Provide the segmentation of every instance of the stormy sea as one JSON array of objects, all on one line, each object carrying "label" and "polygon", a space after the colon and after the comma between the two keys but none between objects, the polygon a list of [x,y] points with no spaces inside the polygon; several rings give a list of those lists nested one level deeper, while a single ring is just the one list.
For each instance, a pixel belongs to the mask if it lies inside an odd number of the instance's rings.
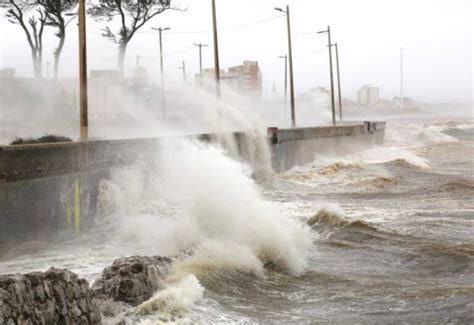
[{"label": "stormy sea", "polygon": [[112,171],[111,179],[101,184],[96,229],[76,237],[65,233],[57,243],[34,243],[13,249],[0,262],[0,274],[44,270],[52,266],[70,269],[93,283],[105,267],[118,257],[137,255],[175,256],[175,260],[164,289],[134,310],[110,310],[102,322],[113,324],[124,319],[127,323],[148,324],[167,322],[206,324],[219,323],[308,324],[312,323],[373,324],[417,323],[422,324],[474,324],[474,122],[470,119],[433,118],[394,118],[388,121],[384,144],[344,156],[321,156],[316,153],[313,162],[281,173],[266,172],[257,177],[253,166],[232,158],[221,148],[185,140],[166,145],[153,163],[146,162]]}]

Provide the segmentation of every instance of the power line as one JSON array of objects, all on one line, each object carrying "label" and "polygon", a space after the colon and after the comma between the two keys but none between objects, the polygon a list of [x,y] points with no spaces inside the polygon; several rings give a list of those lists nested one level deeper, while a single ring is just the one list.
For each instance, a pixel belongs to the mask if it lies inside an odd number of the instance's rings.
[{"label": "power line", "polygon": [[220,30],[222,31],[236,29],[245,27],[250,26],[256,25],[271,21],[284,17],[284,15],[281,15],[258,21],[250,23],[239,25],[223,28]]},{"label": "power line", "polygon": [[173,56],[181,53],[189,51],[194,49],[194,46],[180,51],[174,52],[163,56],[166,57]]},{"label": "power line", "polygon": [[296,31],[294,32],[298,34],[310,35],[314,35],[317,33],[315,32],[306,32]]},{"label": "power line", "polygon": [[163,35],[163,40],[164,38],[167,42],[177,46],[188,48],[193,47],[193,45],[185,44],[180,43],[173,41],[168,38],[164,36]]},{"label": "power line", "polygon": [[327,46],[325,46],[325,47],[317,49],[299,56],[295,57],[295,59],[300,59],[308,56],[314,54],[321,52],[325,50],[326,50]]},{"label": "power line", "polygon": [[[247,23],[243,24],[225,27],[218,29],[219,33],[221,31],[225,31],[237,29],[261,24],[278,19],[284,17],[283,15],[278,15],[280,16],[276,16],[269,18],[257,21]],[[206,33],[210,33],[213,31],[211,30],[193,30],[191,31],[182,31],[170,32],[167,34],[195,34]],[[140,33],[155,33],[152,31],[143,31],[141,32],[137,32]]]}]

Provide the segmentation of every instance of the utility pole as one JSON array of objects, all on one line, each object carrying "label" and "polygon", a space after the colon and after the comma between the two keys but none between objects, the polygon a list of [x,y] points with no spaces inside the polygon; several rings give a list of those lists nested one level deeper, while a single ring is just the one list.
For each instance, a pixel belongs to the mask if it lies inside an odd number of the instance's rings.
[{"label": "utility pole", "polygon": [[400,50],[400,107],[402,110],[404,106],[403,91],[403,47],[401,47]]},{"label": "utility pole", "polygon": [[275,10],[285,13],[287,18],[288,45],[289,64],[290,84],[290,93],[291,115],[291,126],[294,127],[296,126],[295,115],[295,106],[294,89],[293,66],[292,48],[291,41],[291,33],[290,14],[290,10],[288,5],[287,5],[285,10],[284,10],[280,8],[275,8]]},{"label": "utility pole", "polygon": [[202,74],[202,47],[206,47],[209,45],[200,43],[194,43],[195,46],[199,47],[199,62],[200,70],[200,74]]},{"label": "utility pole", "polygon": [[183,59],[182,64],[182,66],[177,68],[179,69],[177,70],[182,70],[183,74],[183,82],[186,83],[186,71],[185,62]]},{"label": "utility pole", "polygon": [[287,68],[288,62],[288,56],[286,55],[282,56],[279,56],[279,58],[281,58],[285,60],[285,65],[284,82],[284,95],[285,105],[287,102],[287,92],[288,74],[288,66]]},{"label": "utility pole", "polygon": [[140,58],[144,58],[138,54],[137,53],[136,60],[136,67],[139,67],[140,63],[139,65],[140,61]]},{"label": "utility pole", "polygon": [[217,24],[216,9],[215,0],[212,0],[212,9],[213,27],[213,31],[214,53],[214,62],[216,93],[218,99],[220,99],[221,95],[220,82],[220,71],[219,58],[218,41]]},{"label": "utility pole", "polygon": [[159,31],[159,36],[160,56],[160,67],[161,87],[161,97],[162,115],[164,119],[166,115],[165,102],[165,97],[164,74],[163,55],[162,34],[163,30],[164,31],[170,30],[169,26],[164,28],[161,27],[157,28],[151,28]]},{"label": "utility pole", "polygon": [[340,74],[339,61],[338,48],[338,44],[337,41],[334,45],[336,50],[336,61],[337,73],[338,91],[338,95],[339,113],[339,118],[342,123],[343,116],[342,113],[342,100],[341,91]]},{"label": "utility pole", "polygon": [[88,107],[87,84],[87,60],[86,37],[86,19],[85,0],[79,0],[79,65],[80,105],[80,139],[83,143],[88,141]]},{"label": "utility pole", "polygon": [[328,35],[328,42],[329,56],[330,76],[331,97],[332,118],[333,125],[337,124],[336,123],[335,103],[334,90],[333,74],[332,55],[332,51],[331,36],[330,25],[329,27],[328,25],[327,30],[319,31],[318,34],[325,33],[329,34]]}]

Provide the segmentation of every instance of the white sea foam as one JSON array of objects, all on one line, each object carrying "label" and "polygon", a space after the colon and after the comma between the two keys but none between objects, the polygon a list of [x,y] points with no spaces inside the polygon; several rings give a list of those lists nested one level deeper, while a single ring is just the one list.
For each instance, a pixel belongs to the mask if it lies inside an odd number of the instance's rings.
[{"label": "white sea foam", "polygon": [[404,126],[390,127],[386,129],[386,142],[391,143],[397,146],[416,146],[434,143],[438,143],[457,142],[457,139],[443,132],[446,128],[442,126],[431,125],[429,126],[417,125],[413,124]]},{"label": "white sea foam", "polygon": [[361,151],[361,152],[343,157],[351,161],[361,162],[367,164],[373,164],[390,162],[395,161],[402,161],[410,165],[423,169],[429,169],[431,168],[428,160],[418,156],[414,153],[407,149],[400,147],[374,147],[367,150]]},{"label": "white sea foam", "polygon": [[135,313],[138,315],[149,315],[158,312],[164,316],[175,316],[182,317],[188,312],[194,303],[203,298],[204,289],[197,279],[194,275],[188,275],[177,282],[164,289],[159,291],[151,298],[138,306]]},{"label": "white sea foam", "polygon": [[263,262],[256,256],[254,251],[250,247],[233,242],[218,241],[208,240],[199,245],[195,253],[192,257],[183,261],[177,263],[175,270],[176,274],[180,275],[184,273],[189,273],[204,274],[210,271],[236,271],[255,274],[256,275],[263,276]]}]

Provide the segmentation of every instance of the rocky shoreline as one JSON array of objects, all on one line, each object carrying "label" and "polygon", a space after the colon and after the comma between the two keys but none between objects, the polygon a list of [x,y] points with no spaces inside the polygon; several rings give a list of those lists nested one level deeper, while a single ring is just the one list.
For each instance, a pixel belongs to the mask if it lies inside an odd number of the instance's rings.
[{"label": "rocky shoreline", "polygon": [[41,324],[101,324],[103,315],[110,316],[104,307],[114,303],[122,304],[126,307],[132,308],[150,299],[154,293],[164,287],[164,279],[169,274],[172,262],[171,258],[155,256],[133,256],[115,260],[112,265],[104,269],[100,278],[91,287],[86,280],[81,278],[76,274],[66,269],[51,268],[44,272],[35,272],[24,274],[14,274],[0,275],[0,324],[14,325]]}]

